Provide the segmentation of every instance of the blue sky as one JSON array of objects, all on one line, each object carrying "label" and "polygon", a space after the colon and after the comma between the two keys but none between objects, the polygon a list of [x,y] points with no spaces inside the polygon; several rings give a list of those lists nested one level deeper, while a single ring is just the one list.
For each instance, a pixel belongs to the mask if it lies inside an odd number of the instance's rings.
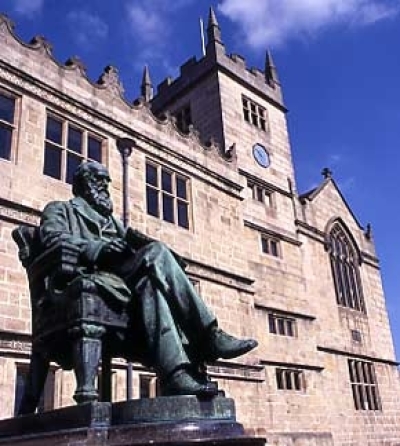
[{"label": "blue sky", "polygon": [[321,168],[330,167],[339,186],[359,220],[364,226],[371,221],[378,254],[381,260],[383,280],[396,346],[400,356],[400,242],[397,237],[400,226],[400,207],[398,175],[400,166],[400,0],[225,0],[206,2],[195,0],[94,0],[83,2],[76,0],[1,0],[0,9],[13,19],[18,36],[28,41],[35,35],[43,35],[52,43],[54,56],[62,63],[71,56],[79,56],[87,68],[88,76],[96,81],[105,66],[111,64],[118,68],[128,101],[138,97],[143,64],[148,63],[154,86],[169,75],[176,76],[179,65],[192,56],[201,57],[199,18],[207,19],[208,7],[212,4],[217,14],[227,51],[244,55],[248,65],[263,68],[266,47],[271,49],[278,69],[289,114],[289,127],[299,192],[303,192],[319,183]]}]

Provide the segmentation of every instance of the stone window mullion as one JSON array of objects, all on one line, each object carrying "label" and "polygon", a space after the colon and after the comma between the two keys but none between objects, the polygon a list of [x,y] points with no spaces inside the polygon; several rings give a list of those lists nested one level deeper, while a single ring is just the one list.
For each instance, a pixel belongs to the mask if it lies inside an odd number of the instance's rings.
[{"label": "stone window mullion", "polygon": [[[151,161],[146,161],[146,191],[147,213],[152,216],[177,225],[182,228],[189,229],[191,225],[190,212],[189,183],[189,179],[180,174],[155,163]],[[150,175],[154,177],[154,170],[156,173],[156,185]]]},{"label": "stone window mullion", "polygon": [[336,223],[331,230],[329,237],[331,247],[330,252],[330,258],[332,274],[336,295],[338,305],[354,309],[358,311],[366,312],[363,299],[362,290],[357,263],[357,257],[356,252],[349,238],[341,227],[339,223]]},{"label": "stone window mullion", "polygon": [[375,371],[373,363],[353,359],[349,359],[348,362],[350,383],[352,390],[354,405],[356,410],[369,411],[381,410],[381,407]]},{"label": "stone window mullion", "polygon": [[[98,145],[94,147],[96,155],[94,160],[101,163],[103,158],[104,139],[99,136],[92,135],[90,131],[81,127],[80,126],[52,113],[48,113],[46,124],[46,132],[44,144],[44,159],[43,174],[65,182],[72,183],[73,173],[80,163],[85,160],[92,160],[89,156],[89,151],[88,146],[90,137],[94,141],[98,141]],[[75,143],[76,147],[69,147],[70,143],[69,138],[72,131],[76,132],[75,137],[80,137],[79,141],[72,139]]]}]

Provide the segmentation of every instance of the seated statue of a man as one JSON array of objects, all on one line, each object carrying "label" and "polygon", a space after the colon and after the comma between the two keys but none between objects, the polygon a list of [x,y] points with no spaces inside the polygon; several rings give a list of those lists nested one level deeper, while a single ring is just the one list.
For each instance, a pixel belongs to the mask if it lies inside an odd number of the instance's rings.
[{"label": "seated statue of a man", "polygon": [[135,333],[132,337],[132,351],[140,349],[145,351],[143,363],[154,368],[160,379],[164,395],[196,395],[211,396],[217,393],[216,387],[196,371],[196,365],[221,358],[228,359],[243,355],[258,346],[254,339],[241,340],[229,335],[218,327],[216,318],[196,292],[184,271],[182,259],[162,243],[151,239],[131,228],[125,229],[119,221],[112,216],[113,206],[108,189],[110,178],[108,170],[98,162],[84,162],[78,167],[73,179],[73,198],[66,202],[51,202],[44,209],[40,226],[40,238],[44,247],[48,248],[61,241],[79,246],[82,274],[87,274],[96,283],[100,296],[126,308],[129,312],[130,326]]}]

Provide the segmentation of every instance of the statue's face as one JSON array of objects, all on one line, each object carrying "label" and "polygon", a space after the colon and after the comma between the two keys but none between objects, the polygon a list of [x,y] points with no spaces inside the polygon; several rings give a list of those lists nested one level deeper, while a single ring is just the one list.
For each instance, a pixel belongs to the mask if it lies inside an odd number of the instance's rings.
[{"label": "statue's face", "polygon": [[90,176],[87,178],[85,191],[84,196],[87,202],[93,206],[101,215],[108,216],[112,214],[113,209],[113,205],[111,200],[109,191],[108,186],[110,182],[110,178],[107,170],[104,168],[98,170],[92,171]]}]

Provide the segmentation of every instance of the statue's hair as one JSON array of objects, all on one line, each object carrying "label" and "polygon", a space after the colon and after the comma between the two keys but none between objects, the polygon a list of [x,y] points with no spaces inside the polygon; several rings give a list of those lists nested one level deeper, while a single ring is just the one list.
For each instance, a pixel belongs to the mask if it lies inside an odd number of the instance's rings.
[{"label": "statue's hair", "polygon": [[72,192],[74,196],[81,196],[84,192],[87,181],[89,179],[100,172],[100,171],[107,172],[106,167],[96,161],[82,161],[74,173],[72,185]]}]

